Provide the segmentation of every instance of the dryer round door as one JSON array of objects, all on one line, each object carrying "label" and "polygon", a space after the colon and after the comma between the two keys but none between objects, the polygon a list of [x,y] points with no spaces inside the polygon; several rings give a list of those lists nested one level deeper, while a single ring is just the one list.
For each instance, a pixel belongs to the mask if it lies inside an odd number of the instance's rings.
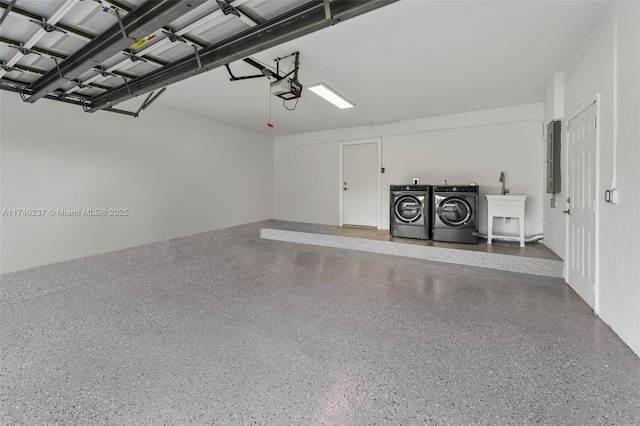
[{"label": "dryer round door", "polygon": [[471,204],[463,198],[457,197],[449,197],[441,200],[438,204],[436,210],[436,215],[444,225],[455,228],[465,227],[473,219],[473,210]]},{"label": "dryer round door", "polygon": [[407,223],[414,223],[419,220],[420,220],[423,214],[423,209],[424,197],[418,197],[411,195],[402,195],[395,200],[393,209],[396,218],[402,222]]}]

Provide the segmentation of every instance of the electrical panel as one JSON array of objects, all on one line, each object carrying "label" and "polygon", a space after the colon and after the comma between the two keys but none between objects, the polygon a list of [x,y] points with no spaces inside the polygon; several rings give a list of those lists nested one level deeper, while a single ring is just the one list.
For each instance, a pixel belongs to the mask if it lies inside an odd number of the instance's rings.
[{"label": "electrical panel", "polygon": [[561,120],[553,120],[547,124],[547,174],[546,178],[547,182],[547,188],[546,192],[554,194],[561,192],[561,172],[560,168],[561,144]]}]

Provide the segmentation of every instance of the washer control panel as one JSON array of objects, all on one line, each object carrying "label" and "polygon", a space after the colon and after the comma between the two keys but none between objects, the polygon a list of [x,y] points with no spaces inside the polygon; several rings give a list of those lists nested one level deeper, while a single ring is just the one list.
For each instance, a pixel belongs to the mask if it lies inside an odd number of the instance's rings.
[{"label": "washer control panel", "polygon": [[422,192],[430,190],[429,189],[429,185],[390,185],[390,190],[393,191],[418,191]]},{"label": "washer control panel", "polygon": [[455,186],[450,185],[446,186],[434,186],[433,189],[434,192],[456,192],[473,193],[477,193],[478,191],[478,186]]}]

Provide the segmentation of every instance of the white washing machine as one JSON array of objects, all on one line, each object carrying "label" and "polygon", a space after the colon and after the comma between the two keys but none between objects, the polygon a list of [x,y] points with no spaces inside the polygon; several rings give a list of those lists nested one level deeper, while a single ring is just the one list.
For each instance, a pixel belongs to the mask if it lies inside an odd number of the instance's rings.
[{"label": "white washing machine", "polygon": [[425,240],[430,238],[430,201],[431,187],[428,185],[390,185],[390,235],[394,237],[401,237],[419,239]]}]

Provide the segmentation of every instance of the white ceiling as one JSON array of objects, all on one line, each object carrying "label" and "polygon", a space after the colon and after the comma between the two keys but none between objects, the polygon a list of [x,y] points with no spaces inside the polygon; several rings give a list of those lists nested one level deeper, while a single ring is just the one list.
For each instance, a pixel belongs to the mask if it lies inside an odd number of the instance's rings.
[{"label": "white ceiling", "polygon": [[[159,105],[265,134],[281,135],[363,125],[367,124],[366,119],[390,114],[401,120],[542,101],[547,83],[554,73],[561,72],[599,18],[607,1],[450,1],[402,0],[398,2],[268,50],[252,57],[273,65],[273,59],[296,51],[300,52],[300,80],[304,87],[322,81],[356,104],[355,109],[339,110],[305,89],[295,111],[284,110],[281,100],[271,95],[266,78],[231,82],[225,67],[219,68],[173,85],[155,102]],[[235,75],[256,74],[256,69],[239,62],[231,65]],[[272,105],[272,128],[267,127],[270,101]]]}]

